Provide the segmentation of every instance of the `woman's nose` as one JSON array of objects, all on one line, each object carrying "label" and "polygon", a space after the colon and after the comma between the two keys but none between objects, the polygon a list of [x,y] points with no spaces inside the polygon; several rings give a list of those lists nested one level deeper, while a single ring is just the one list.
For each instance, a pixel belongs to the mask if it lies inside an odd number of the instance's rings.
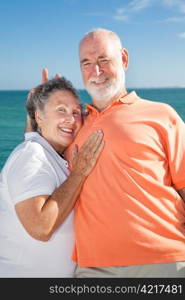
[{"label": "woman's nose", "polygon": [[65,122],[73,124],[75,122],[75,118],[74,118],[73,114],[68,114],[65,119]]}]

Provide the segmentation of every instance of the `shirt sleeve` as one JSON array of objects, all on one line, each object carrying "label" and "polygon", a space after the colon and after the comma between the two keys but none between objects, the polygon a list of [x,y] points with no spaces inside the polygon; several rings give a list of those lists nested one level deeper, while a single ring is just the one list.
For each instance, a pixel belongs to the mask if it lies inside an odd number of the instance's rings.
[{"label": "shirt sleeve", "polygon": [[172,107],[168,106],[169,111],[170,115],[170,119],[168,124],[167,137],[166,139],[167,143],[167,147],[168,161],[173,185],[177,190],[185,187],[185,124],[178,114],[177,113]]},{"label": "shirt sleeve", "polygon": [[16,157],[16,159],[12,158],[12,162],[7,175],[7,180],[8,190],[11,198],[14,205],[19,202],[35,196],[42,195],[51,195],[57,186],[56,176],[50,164],[44,154],[43,150],[41,146],[37,144],[29,146],[25,151],[21,151]]}]

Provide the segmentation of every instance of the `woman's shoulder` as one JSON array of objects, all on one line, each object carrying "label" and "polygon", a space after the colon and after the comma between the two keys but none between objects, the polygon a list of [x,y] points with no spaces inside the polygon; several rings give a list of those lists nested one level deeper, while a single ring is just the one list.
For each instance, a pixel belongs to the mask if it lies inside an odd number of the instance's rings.
[{"label": "woman's shoulder", "polygon": [[41,145],[35,141],[27,140],[25,140],[16,147],[9,156],[6,162],[4,167],[7,169],[14,167],[17,165],[21,166],[29,164],[29,165],[33,162],[44,161],[46,160],[45,157],[44,149],[43,149],[42,145]]}]

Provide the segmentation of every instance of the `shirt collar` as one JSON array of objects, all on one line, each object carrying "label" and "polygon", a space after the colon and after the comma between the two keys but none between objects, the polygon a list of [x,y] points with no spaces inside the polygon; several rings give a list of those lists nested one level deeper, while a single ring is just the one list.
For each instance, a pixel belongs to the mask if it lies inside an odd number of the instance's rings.
[{"label": "shirt collar", "polygon": [[26,132],[25,135],[25,141],[31,141],[39,143],[43,148],[52,154],[55,158],[61,162],[66,166],[68,166],[67,161],[55,151],[55,150],[46,139],[41,136],[38,132]]},{"label": "shirt collar", "polygon": [[[106,110],[111,107],[116,105],[123,104],[130,104],[134,103],[138,98],[139,100],[139,98],[135,91],[131,91],[133,92],[128,93],[125,95],[120,96],[117,100],[113,101],[105,110]],[[87,107],[88,112],[89,112],[92,111],[90,112],[96,111],[97,113],[97,109],[91,104],[88,104]]]},{"label": "shirt collar", "polygon": [[116,102],[122,102],[124,104],[131,104],[135,102],[135,101],[139,99],[139,98],[135,91],[133,91],[129,93],[120,97]]}]

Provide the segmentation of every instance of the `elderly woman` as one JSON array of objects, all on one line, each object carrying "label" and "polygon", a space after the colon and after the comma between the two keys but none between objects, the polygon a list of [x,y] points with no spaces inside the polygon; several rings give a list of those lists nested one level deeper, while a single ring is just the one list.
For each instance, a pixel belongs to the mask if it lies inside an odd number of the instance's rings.
[{"label": "elderly woman", "polygon": [[72,277],[75,266],[71,259],[74,244],[73,227],[73,206],[86,178],[93,168],[103,148],[103,135],[101,131],[94,132],[82,147],[79,152],[75,151],[73,163],[73,171],[69,174],[68,164],[63,157],[64,150],[74,139],[82,124],[81,109],[77,94],[70,82],[63,78],[49,80],[30,91],[27,101],[27,109],[35,132],[26,134],[25,141],[14,150],[7,161],[2,171],[0,179],[0,277]]}]

